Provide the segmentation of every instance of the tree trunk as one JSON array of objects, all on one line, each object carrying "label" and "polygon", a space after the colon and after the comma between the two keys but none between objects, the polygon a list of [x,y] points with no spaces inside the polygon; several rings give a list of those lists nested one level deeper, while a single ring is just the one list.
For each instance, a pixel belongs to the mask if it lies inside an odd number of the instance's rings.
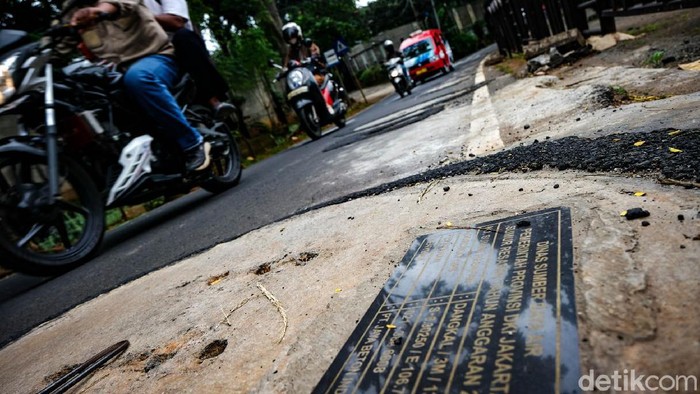
[{"label": "tree trunk", "polygon": [[265,33],[266,37],[275,47],[279,53],[282,59],[286,56],[287,50],[287,45],[282,36],[282,22],[276,2],[273,0],[260,0],[261,6],[261,15],[259,15],[259,22],[261,27]]}]

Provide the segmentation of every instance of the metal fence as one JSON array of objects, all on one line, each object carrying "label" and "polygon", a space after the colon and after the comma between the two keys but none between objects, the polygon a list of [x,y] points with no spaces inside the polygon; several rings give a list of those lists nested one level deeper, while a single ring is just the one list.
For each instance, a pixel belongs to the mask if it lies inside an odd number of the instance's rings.
[{"label": "metal fence", "polygon": [[[614,18],[618,16],[627,16],[689,8],[700,6],[700,0],[537,0],[492,0],[486,3],[485,20],[502,54],[523,53],[523,45],[531,41],[543,39],[577,27],[583,35],[615,33],[616,29]],[[589,15],[595,15],[599,23],[599,30],[589,30]]]}]

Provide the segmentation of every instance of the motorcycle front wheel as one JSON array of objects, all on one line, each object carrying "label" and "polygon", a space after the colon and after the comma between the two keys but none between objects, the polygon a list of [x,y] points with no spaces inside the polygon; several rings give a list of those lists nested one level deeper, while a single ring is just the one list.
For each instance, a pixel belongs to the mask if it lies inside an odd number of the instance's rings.
[{"label": "motorcycle front wheel", "polygon": [[304,130],[311,139],[314,140],[321,138],[322,134],[320,117],[317,112],[313,105],[306,105],[299,110],[298,114],[301,125]]},{"label": "motorcycle front wheel", "polygon": [[51,276],[60,274],[74,268],[90,259],[99,249],[105,230],[105,214],[102,198],[91,178],[78,164],[67,158],[59,159],[59,194],[52,204],[48,203],[49,186],[48,169],[45,158],[21,153],[7,153],[0,156],[0,251],[1,255],[0,264],[13,270],[36,276]]}]

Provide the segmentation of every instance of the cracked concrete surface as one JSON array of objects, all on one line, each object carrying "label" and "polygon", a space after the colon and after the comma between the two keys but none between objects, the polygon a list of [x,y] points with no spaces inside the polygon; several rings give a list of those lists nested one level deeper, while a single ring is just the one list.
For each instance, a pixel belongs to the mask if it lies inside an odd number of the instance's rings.
[{"label": "cracked concrete surface", "polygon": [[[84,382],[77,392],[309,392],[315,385],[416,236],[436,232],[437,227],[448,221],[459,227],[553,206],[572,207],[576,286],[583,372],[593,367],[598,373],[632,367],[641,372],[699,374],[700,322],[690,317],[700,314],[699,242],[687,237],[700,235],[700,199],[695,190],[659,185],[647,179],[548,171],[527,174],[458,177],[442,180],[429,189],[423,184],[318,210],[271,225],[128,284],[72,310],[1,350],[0,377],[7,392],[33,392],[47,383],[44,378],[66,366],[80,362],[118,340],[127,339],[132,343],[127,353]],[[290,322],[281,342],[284,325],[281,316],[255,286],[260,283],[281,301]],[[649,226],[619,217],[619,211],[638,205],[650,211]],[[199,355],[209,343],[226,340],[228,345],[219,356],[202,360]],[[628,195],[629,190],[645,190],[647,197]],[[259,267],[268,263],[269,271],[259,276]],[[317,257],[299,259],[306,251]],[[224,316],[243,302],[228,318]],[[679,223],[679,213],[687,219]]]}]

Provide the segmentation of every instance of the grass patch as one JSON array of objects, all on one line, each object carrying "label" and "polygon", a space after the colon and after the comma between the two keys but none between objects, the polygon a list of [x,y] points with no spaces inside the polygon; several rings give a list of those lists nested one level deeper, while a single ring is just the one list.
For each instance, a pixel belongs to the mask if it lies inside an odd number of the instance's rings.
[{"label": "grass patch", "polygon": [[649,58],[645,61],[645,64],[655,68],[661,67],[662,66],[662,62],[664,55],[664,51],[655,51],[655,52],[651,54]]},{"label": "grass patch", "polygon": [[517,78],[521,73],[523,69],[527,66],[527,62],[523,54],[514,54],[511,58],[506,58],[501,62],[494,66],[497,70],[505,74],[509,74]]},{"label": "grass patch", "polygon": [[652,33],[662,28],[663,27],[660,23],[656,22],[639,27],[632,27],[627,30],[627,33],[635,36],[643,34],[647,34]]},{"label": "grass patch", "polygon": [[619,86],[611,86],[613,94],[613,98],[612,103],[615,106],[626,105],[626,104],[646,102],[660,100],[666,98],[670,96],[663,95],[655,96],[657,95],[640,94],[632,93],[628,91],[623,87]]}]

